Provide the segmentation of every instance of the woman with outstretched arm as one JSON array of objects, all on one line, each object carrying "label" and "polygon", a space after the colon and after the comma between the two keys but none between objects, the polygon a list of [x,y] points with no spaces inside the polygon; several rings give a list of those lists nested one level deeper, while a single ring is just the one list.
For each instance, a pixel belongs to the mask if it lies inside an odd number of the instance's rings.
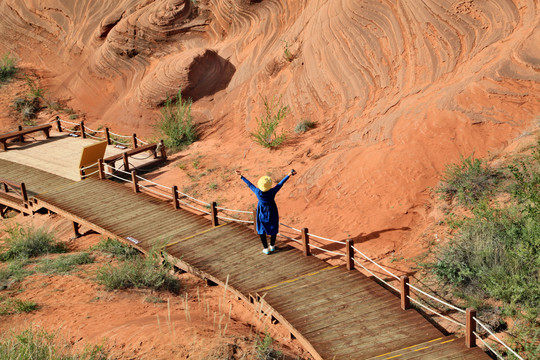
[{"label": "woman with outstretched arm", "polygon": [[[236,172],[258,198],[256,224],[257,232],[260,236],[263,247],[263,253],[268,255],[271,252],[275,251],[275,245],[276,237],[279,231],[279,215],[277,206],[275,202],[275,197],[277,193],[288,179],[292,176],[296,174],[296,170],[291,170],[289,174],[282,179],[276,186],[272,187],[272,179],[268,176],[262,176],[255,187],[249,180],[245,178],[239,170],[236,170]],[[268,249],[267,235],[270,235],[270,246]]]}]

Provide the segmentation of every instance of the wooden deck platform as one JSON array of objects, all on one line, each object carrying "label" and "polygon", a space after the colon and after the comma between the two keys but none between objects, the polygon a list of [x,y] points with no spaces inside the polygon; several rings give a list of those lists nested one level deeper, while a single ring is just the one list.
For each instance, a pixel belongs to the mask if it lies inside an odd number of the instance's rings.
[{"label": "wooden deck platform", "polygon": [[35,208],[43,207],[101,233],[131,244],[146,253],[154,246],[164,246],[170,259],[176,266],[223,285],[228,281],[228,288],[239,297],[283,323],[311,354],[318,359],[489,359],[480,348],[467,349],[463,340],[445,336],[414,309],[403,311],[400,307],[400,299],[369,278],[356,271],[349,271],[343,266],[332,266],[312,256],[306,257],[294,247],[278,244],[278,250],[269,256],[262,253],[259,238],[251,228],[234,223],[212,227],[211,221],[183,209],[175,210],[171,204],[145,194],[135,193],[128,187],[111,181],[94,179],[75,182],[25,166],[0,160],[0,177],[16,182],[25,182]]}]

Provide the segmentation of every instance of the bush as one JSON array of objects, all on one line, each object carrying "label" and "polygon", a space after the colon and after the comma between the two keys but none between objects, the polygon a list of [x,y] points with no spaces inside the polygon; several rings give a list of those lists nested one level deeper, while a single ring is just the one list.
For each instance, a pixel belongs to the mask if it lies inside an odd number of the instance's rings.
[{"label": "bush", "polygon": [[10,53],[5,53],[0,60],[0,82],[4,82],[10,79],[15,75],[17,71],[16,64],[16,58],[12,57]]},{"label": "bush", "polygon": [[37,309],[38,305],[34,302],[30,301],[26,301],[14,298],[7,298],[0,297],[0,315],[8,315],[31,312]]},{"label": "bush", "polygon": [[38,267],[37,271],[48,274],[57,273],[67,273],[73,270],[75,266],[93,263],[94,259],[89,253],[83,252],[83,253],[61,256],[53,260],[46,260]]},{"label": "bush", "polygon": [[434,269],[439,278],[466,289],[470,292],[483,292],[492,297],[503,301],[508,304],[521,304],[531,308],[540,307],[540,281],[538,271],[540,267],[540,221],[524,217],[515,211],[494,209],[484,205],[479,209],[474,209],[474,217],[464,223],[452,241],[440,249]]},{"label": "bush", "polygon": [[309,130],[315,127],[316,125],[316,123],[312,121],[308,120],[304,120],[299,123],[296,126],[294,130],[297,133],[304,133]]},{"label": "bush", "polygon": [[56,253],[65,252],[66,248],[63,243],[56,242],[53,233],[41,228],[35,228],[32,226],[25,228],[18,225],[11,227],[9,227],[4,231],[8,233],[8,237],[4,239],[5,243],[2,250],[7,249],[7,250],[0,254],[0,260],[4,261],[8,260],[35,257],[49,253]]},{"label": "bush", "polygon": [[133,288],[147,288],[157,290],[168,290],[174,293],[178,293],[180,286],[178,279],[169,273],[172,269],[172,265],[162,260],[156,252],[152,251],[146,258],[138,257],[122,262],[115,266],[108,264],[98,270],[97,281],[109,290]]},{"label": "bush", "polygon": [[175,98],[167,98],[164,105],[161,109],[161,117],[156,126],[160,136],[163,138],[165,146],[171,149],[180,149],[196,141],[197,139],[197,134],[196,127],[193,123],[191,112],[192,102],[190,98],[183,100],[181,93],[179,90]]},{"label": "bush", "polygon": [[134,248],[115,239],[108,238],[105,240],[101,240],[97,245],[93,247],[93,250],[97,250],[106,253],[110,254],[121,259],[130,259],[139,255],[140,254],[138,250]]},{"label": "bush", "polygon": [[440,193],[442,199],[450,200],[456,197],[460,205],[472,205],[490,193],[497,183],[500,176],[500,172],[487,166],[481,159],[475,159],[472,154],[470,157],[466,158],[461,157],[461,164],[449,164],[445,170],[441,182],[435,192]]},{"label": "bush", "polygon": [[286,133],[277,134],[277,129],[280,123],[289,112],[289,107],[281,104],[281,98],[274,98],[270,101],[267,97],[263,98],[265,110],[265,114],[261,118],[257,118],[258,125],[256,130],[250,134],[254,141],[267,148],[278,148],[286,139]]},{"label": "bush", "polygon": [[256,339],[255,347],[256,353],[256,359],[261,360],[272,360],[281,358],[282,354],[281,352],[274,349],[273,344],[274,341],[271,336],[266,332],[264,339],[260,340],[261,339]]},{"label": "bush", "polygon": [[67,345],[61,347],[61,351],[57,349],[56,333],[50,333],[43,329],[36,329],[28,328],[19,333],[12,332],[9,337],[0,339],[0,359],[37,360],[104,360],[109,359],[108,351],[104,350],[102,346],[94,346],[86,348],[82,354],[72,354],[71,345]]}]

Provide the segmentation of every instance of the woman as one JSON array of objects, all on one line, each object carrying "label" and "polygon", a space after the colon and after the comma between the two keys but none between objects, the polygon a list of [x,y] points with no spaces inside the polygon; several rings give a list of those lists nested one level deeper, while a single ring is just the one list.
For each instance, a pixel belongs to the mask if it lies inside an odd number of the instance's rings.
[{"label": "woman", "polygon": [[[243,177],[240,171],[236,169],[236,172],[241,178],[255,194],[258,199],[256,224],[257,232],[260,236],[263,247],[264,247],[263,252],[268,255],[271,252],[275,251],[275,245],[276,237],[279,231],[279,216],[277,206],[274,199],[277,193],[290,176],[297,174],[295,170],[291,170],[289,174],[282,179],[276,186],[272,188],[272,179],[268,176],[262,176],[255,187],[250,181]],[[268,247],[266,235],[270,235],[270,247],[268,250]]]}]

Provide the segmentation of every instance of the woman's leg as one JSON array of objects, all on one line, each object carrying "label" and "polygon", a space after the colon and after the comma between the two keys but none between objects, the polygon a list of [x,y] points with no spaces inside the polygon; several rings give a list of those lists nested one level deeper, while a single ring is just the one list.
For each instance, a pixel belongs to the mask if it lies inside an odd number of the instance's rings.
[{"label": "woman's leg", "polygon": [[275,246],[276,239],[277,235],[271,235],[270,239],[271,239],[270,245],[273,246]]},{"label": "woman's leg", "polygon": [[268,248],[268,246],[266,236],[266,234],[260,234],[260,238],[263,246],[265,250],[266,249]]}]

